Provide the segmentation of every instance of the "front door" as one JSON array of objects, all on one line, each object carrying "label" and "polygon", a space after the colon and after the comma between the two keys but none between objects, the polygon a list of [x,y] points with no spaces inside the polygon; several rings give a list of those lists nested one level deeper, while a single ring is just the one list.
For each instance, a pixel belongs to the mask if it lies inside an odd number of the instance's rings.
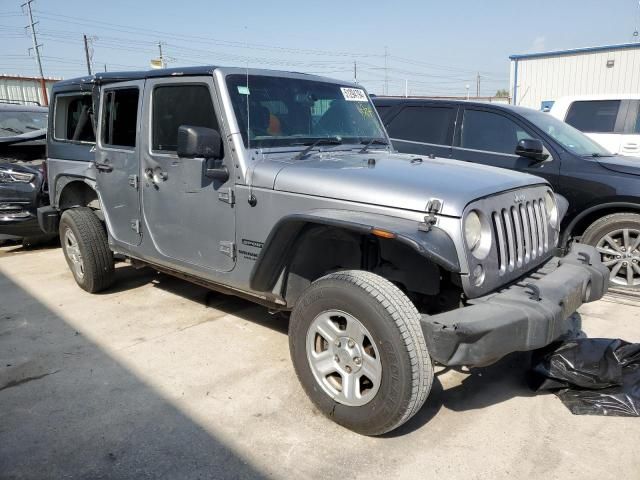
[{"label": "front door", "polygon": [[[212,76],[182,78],[148,79],[145,87],[144,118],[149,120],[145,122],[144,135],[148,142],[142,154],[142,201],[145,230],[149,235],[145,237],[144,242],[150,242],[159,259],[167,261],[180,261],[187,265],[224,272],[232,269],[235,263],[235,214],[233,188],[233,176],[225,183],[204,176],[205,159],[181,158],[176,155],[178,130],[181,125],[199,126],[217,129],[223,135],[221,118],[218,114],[218,104]],[[230,152],[225,150],[224,162],[230,172],[234,170]]]},{"label": "front door", "polygon": [[97,186],[106,223],[111,236],[117,242],[129,245],[139,245],[141,240],[140,229],[140,200],[138,186],[140,139],[138,126],[144,81],[118,83],[117,87],[103,89],[101,93],[97,146],[95,154],[96,176]]},{"label": "front door", "polygon": [[523,139],[535,138],[535,134],[507,115],[479,107],[466,107],[462,113],[462,119],[461,124],[456,134],[452,157],[457,159],[525,172],[545,178],[557,190],[559,186],[558,181],[560,162],[559,158],[555,158],[547,145],[550,155],[549,159],[543,162],[536,162],[529,158],[519,156],[514,153],[518,142]]}]

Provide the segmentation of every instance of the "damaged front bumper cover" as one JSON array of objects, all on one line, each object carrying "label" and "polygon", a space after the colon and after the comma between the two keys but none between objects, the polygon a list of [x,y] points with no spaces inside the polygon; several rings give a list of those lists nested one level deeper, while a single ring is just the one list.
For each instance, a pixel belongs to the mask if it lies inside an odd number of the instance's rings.
[{"label": "damaged front bumper cover", "polygon": [[532,350],[544,347],[572,330],[573,323],[570,317],[581,304],[600,299],[608,289],[609,271],[602,263],[598,254],[593,247],[575,243],[565,257],[554,257],[533,273],[500,291],[469,301],[469,306],[433,316],[422,315],[422,326],[431,356],[438,363],[450,366],[481,366],[491,364],[511,352]]}]

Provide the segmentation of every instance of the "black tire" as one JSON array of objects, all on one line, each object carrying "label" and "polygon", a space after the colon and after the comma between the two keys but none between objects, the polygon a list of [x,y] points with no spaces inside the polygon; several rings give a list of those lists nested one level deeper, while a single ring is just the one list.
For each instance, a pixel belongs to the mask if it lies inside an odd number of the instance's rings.
[{"label": "black tire", "polygon": [[[597,220],[586,229],[581,239],[581,243],[587,244],[596,247],[601,240],[607,235],[618,238],[620,236],[614,233],[627,229],[640,232],[640,214],[632,213],[614,213],[603,217]],[[620,259],[621,266],[611,262],[618,260],[617,256],[607,254],[600,251],[602,261],[605,262],[610,270],[617,268],[617,275],[610,280],[612,286],[627,288],[640,289],[640,256],[639,247],[630,252],[627,252],[628,256],[627,258],[624,253],[620,254]],[[624,284],[624,280],[628,280],[626,273],[629,266],[634,277],[634,285]],[[630,240],[633,244],[636,236],[632,231]],[[623,246],[624,240],[622,236],[619,246]],[[639,267],[633,267],[634,264]]]},{"label": "black tire", "polygon": [[[87,292],[94,293],[107,289],[113,282],[114,276],[114,263],[113,254],[109,247],[106,232],[102,223],[90,208],[83,207],[66,210],[61,217],[59,227],[60,240],[65,258],[71,270],[78,285]],[[77,269],[70,252],[74,248],[68,240],[67,231],[71,231],[76,241],[81,255],[83,270],[82,275]]]},{"label": "black tire", "polygon": [[[307,394],[320,411],[339,424],[358,433],[366,435],[381,435],[398,427],[410,419],[423,405],[430,391],[433,379],[433,368],[420,323],[420,316],[414,305],[397,287],[387,280],[370,272],[352,270],[333,273],[316,280],[306,289],[298,300],[292,313],[289,329],[289,342],[292,361],[297,375]],[[307,355],[307,334],[313,322],[321,313],[330,310],[338,310],[353,316],[361,322],[371,334],[379,352],[382,372],[378,390],[369,402],[360,406],[348,406],[333,399],[323,388],[314,376]]]}]

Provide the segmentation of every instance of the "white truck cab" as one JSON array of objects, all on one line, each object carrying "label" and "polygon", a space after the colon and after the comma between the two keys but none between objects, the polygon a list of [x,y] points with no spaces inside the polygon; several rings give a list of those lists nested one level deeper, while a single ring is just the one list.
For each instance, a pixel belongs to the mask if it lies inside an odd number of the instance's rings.
[{"label": "white truck cab", "polygon": [[634,94],[589,95],[562,97],[553,104],[550,113],[557,118],[580,130],[614,154],[633,156],[640,156],[640,93]]}]

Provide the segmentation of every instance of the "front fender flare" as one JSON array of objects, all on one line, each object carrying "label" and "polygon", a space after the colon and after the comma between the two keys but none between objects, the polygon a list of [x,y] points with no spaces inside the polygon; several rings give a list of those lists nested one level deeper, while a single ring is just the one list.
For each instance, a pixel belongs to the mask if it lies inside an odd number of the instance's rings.
[{"label": "front fender flare", "polygon": [[358,212],[343,210],[313,210],[303,214],[293,214],[282,218],[271,231],[251,272],[250,285],[254,291],[272,291],[283,268],[291,259],[295,251],[296,243],[307,226],[320,225],[334,226],[365,235],[370,234],[375,227],[395,234],[395,239],[409,246],[421,255],[448,271],[456,273],[460,272],[460,265],[456,248],[452,239],[445,231],[435,226],[427,232],[418,230],[418,222],[380,214]]}]

